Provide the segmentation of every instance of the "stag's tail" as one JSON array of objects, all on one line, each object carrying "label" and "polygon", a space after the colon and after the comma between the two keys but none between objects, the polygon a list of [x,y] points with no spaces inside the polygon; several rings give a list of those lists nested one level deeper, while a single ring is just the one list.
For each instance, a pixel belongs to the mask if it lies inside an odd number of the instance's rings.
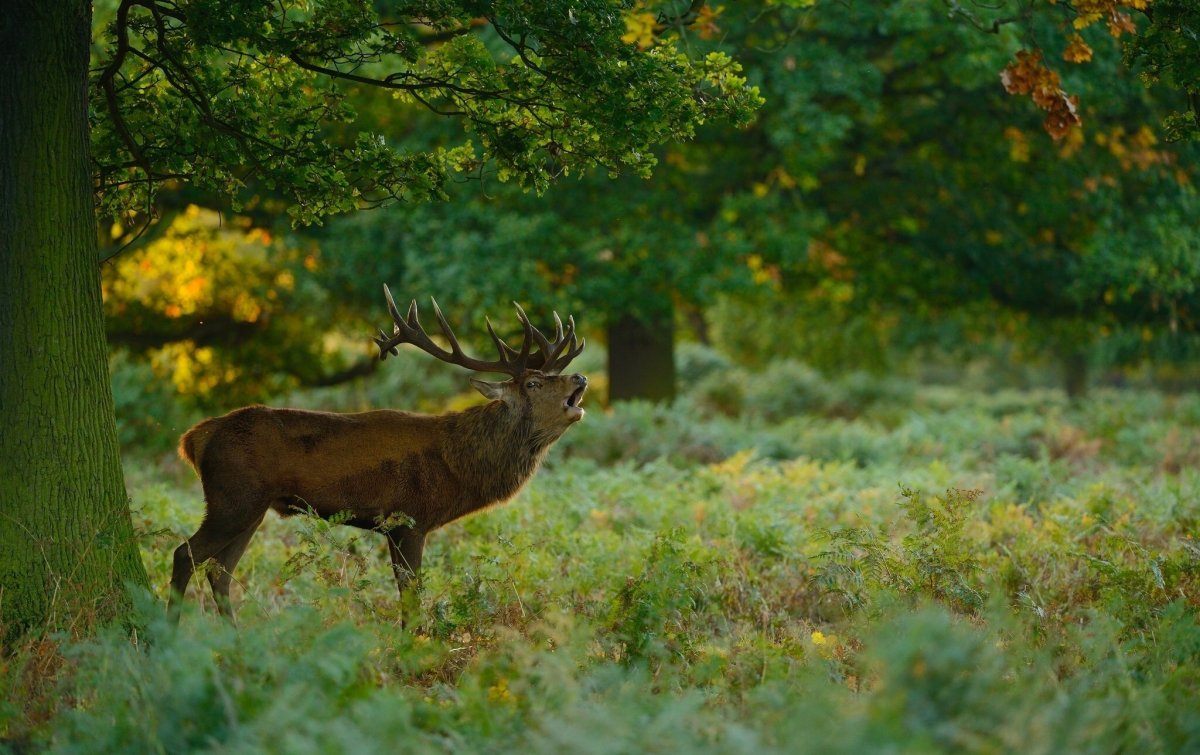
[{"label": "stag's tail", "polygon": [[198,472],[205,447],[212,435],[215,425],[215,419],[207,419],[197,424],[184,433],[180,440],[178,451],[179,455],[185,460]]}]

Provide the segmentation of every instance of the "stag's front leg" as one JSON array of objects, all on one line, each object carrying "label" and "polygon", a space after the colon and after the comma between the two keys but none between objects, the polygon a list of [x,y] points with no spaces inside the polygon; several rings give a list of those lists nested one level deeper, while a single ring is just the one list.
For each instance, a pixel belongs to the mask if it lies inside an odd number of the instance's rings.
[{"label": "stag's front leg", "polygon": [[416,576],[420,568],[425,540],[425,532],[408,527],[400,527],[387,533],[390,555],[395,578],[402,600],[406,595],[407,591],[415,586]]},{"label": "stag's front leg", "polygon": [[421,563],[426,533],[406,527],[386,532],[393,570],[400,596],[401,618],[401,626],[410,626],[408,615],[417,615],[419,611],[419,599],[418,595],[419,581],[418,573]]}]

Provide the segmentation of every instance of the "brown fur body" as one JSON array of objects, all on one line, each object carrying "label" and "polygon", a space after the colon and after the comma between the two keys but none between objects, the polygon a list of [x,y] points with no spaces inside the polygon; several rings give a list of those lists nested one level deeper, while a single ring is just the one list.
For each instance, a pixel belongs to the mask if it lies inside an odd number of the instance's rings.
[{"label": "brown fur body", "polygon": [[[515,494],[532,475],[548,448],[533,446],[528,420],[499,416],[509,413],[501,401],[439,417],[384,409],[355,415],[251,406],[199,423],[181,438],[181,453],[204,479],[220,477],[221,483],[252,491],[282,516],[310,509],[324,518],[350,510],[354,525],[375,528],[381,519],[398,512],[408,515],[426,532]],[[229,517],[234,511],[214,510],[211,504],[207,515]],[[501,447],[505,453],[485,453]]]},{"label": "brown fur body", "polygon": [[[587,382],[581,375],[547,375],[531,369],[521,379],[498,384],[476,382],[476,387],[494,400],[482,406],[436,416],[388,410],[346,414],[250,406],[201,422],[182,435],[179,451],[201,477],[207,508],[200,530],[175,551],[171,589],[173,602],[181,598],[196,566],[212,557],[222,567],[208,574],[221,611],[229,615],[228,590],[233,569],[269,508],[285,516],[310,510],[325,518],[349,511],[348,525],[385,530],[400,590],[419,567],[426,534],[448,523],[514,496],[533,475],[553,442],[584,414],[577,403]],[[411,526],[394,524],[397,513],[411,519]]]}]

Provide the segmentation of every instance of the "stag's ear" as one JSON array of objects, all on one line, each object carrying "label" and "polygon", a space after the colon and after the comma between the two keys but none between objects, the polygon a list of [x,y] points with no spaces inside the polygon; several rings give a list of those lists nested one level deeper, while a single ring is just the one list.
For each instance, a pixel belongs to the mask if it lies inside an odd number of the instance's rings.
[{"label": "stag's ear", "polygon": [[512,381],[507,381],[499,383],[494,383],[485,381],[475,378],[471,378],[470,381],[473,387],[477,390],[485,397],[491,400],[501,400],[507,402],[512,402],[515,393],[511,390],[513,385]]}]

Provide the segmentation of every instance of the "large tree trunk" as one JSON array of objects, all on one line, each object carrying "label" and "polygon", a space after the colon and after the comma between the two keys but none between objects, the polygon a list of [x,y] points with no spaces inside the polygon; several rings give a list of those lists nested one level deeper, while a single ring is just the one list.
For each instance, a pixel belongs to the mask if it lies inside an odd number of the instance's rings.
[{"label": "large tree trunk", "polygon": [[655,401],[670,401],[675,397],[676,377],[674,358],[674,315],[670,300],[664,297],[659,301],[654,301],[654,306],[645,308],[648,313],[641,319],[624,314],[608,324],[607,331],[609,401],[640,399]]},{"label": "large tree trunk", "polygon": [[1061,357],[1061,366],[1064,384],[1064,389],[1068,397],[1073,400],[1084,398],[1087,394],[1088,384],[1088,360],[1087,353],[1082,350],[1070,349]]},{"label": "large tree trunk", "polygon": [[90,0],[8,0],[0,17],[0,591],[0,635],[30,628],[66,628],[80,631],[127,611],[125,583],[147,584],[135,542],[120,463],[103,328],[93,204],[89,175],[86,97],[91,15]]}]

